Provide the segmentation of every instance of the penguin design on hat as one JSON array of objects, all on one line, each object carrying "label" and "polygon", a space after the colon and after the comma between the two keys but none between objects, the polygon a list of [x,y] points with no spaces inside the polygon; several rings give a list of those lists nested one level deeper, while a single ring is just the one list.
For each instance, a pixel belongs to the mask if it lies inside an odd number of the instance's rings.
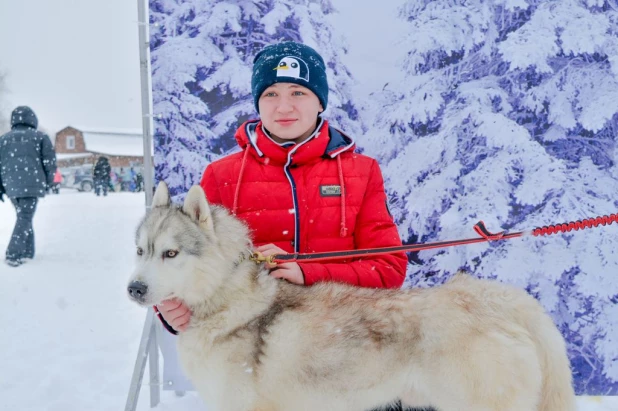
[{"label": "penguin design on hat", "polygon": [[309,82],[309,70],[307,64],[301,59],[297,57],[287,56],[280,60],[275,70],[277,70],[277,77],[291,77],[297,79],[302,79]]},{"label": "penguin design on hat", "polygon": [[329,89],[327,79],[326,66],[322,57],[312,48],[304,44],[293,42],[283,42],[265,46],[254,58],[252,71],[251,90],[255,107],[259,114],[259,100],[265,90],[276,83],[293,83],[307,88],[317,96],[324,110],[327,106]]}]

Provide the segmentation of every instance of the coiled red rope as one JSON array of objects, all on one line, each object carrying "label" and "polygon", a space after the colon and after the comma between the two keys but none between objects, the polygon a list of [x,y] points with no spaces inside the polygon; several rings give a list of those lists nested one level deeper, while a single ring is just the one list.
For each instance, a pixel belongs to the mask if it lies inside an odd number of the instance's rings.
[{"label": "coiled red rope", "polygon": [[382,255],[403,252],[408,252],[462,245],[510,239],[527,235],[540,236],[557,234],[586,229],[618,223],[618,214],[612,214],[607,216],[602,216],[571,222],[541,227],[528,231],[509,233],[502,232],[492,233],[487,230],[483,221],[479,221],[473,228],[480,237],[475,238],[417,244],[412,244],[393,247],[314,253],[301,253],[281,254],[265,257],[258,253],[254,253],[254,262],[284,263],[302,261],[318,261],[339,260],[351,257],[362,257]]},{"label": "coiled red rope", "polygon": [[586,219],[579,221],[560,224],[541,227],[542,228],[536,228],[532,231],[532,235],[537,236],[548,235],[586,229],[601,225],[605,226],[614,223],[618,223],[618,214],[612,214],[608,216],[601,216],[594,218]]}]

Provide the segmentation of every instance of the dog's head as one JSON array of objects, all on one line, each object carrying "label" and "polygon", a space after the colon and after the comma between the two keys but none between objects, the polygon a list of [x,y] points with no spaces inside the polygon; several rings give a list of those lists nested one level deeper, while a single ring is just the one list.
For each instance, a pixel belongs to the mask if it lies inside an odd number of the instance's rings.
[{"label": "dog's head", "polygon": [[172,205],[167,184],[161,182],[158,186],[153,199],[152,207],[137,228],[135,241],[136,245],[136,268],[129,281],[128,292],[131,299],[144,306],[155,305],[166,299],[174,297],[181,299],[191,307],[208,300],[218,292],[229,278],[235,263],[250,245],[247,228],[223,208],[209,205],[201,187],[195,186],[190,189],[182,206]]}]

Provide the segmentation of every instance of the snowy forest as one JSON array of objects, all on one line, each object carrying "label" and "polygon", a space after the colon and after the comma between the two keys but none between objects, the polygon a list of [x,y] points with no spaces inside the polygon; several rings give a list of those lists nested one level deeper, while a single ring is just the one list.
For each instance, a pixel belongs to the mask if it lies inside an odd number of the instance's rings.
[{"label": "snowy forest", "polygon": [[[618,213],[618,168],[618,2],[612,0],[388,0],[377,2],[342,0],[150,0],[150,35],[156,180],[166,180],[174,195],[181,198],[191,185],[198,183],[206,164],[237,149],[233,132],[244,120],[257,117],[251,98],[250,80],[253,57],[264,45],[290,39],[315,47],[327,62],[330,90],[326,119],[357,140],[359,150],[378,159],[382,167],[391,210],[405,243],[419,243],[476,237],[472,226],[482,219],[490,231],[523,231],[543,226]],[[425,251],[411,255],[406,286],[428,287],[445,281],[461,268],[481,277],[494,278],[529,290],[552,315],[567,340],[578,395],[618,395],[618,254],[615,249],[618,230],[617,224],[581,231]],[[400,32],[381,43],[381,29],[389,30],[389,20],[377,23],[378,8],[392,10],[390,24]],[[366,57],[367,67],[388,59],[395,67],[386,73],[357,74]],[[370,43],[348,34],[351,24],[364,25],[376,40]],[[354,15],[341,11],[354,2]]]}]

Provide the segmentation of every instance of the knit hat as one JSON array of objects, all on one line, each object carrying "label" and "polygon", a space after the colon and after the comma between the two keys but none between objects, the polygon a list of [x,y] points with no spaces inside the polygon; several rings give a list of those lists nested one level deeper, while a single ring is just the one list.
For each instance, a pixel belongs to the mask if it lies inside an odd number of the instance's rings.
[{"label": "knit hat", "polygon": [[310,89],[318,98],[324,109],[326,109],[328,98],[328,87],[325,64],[321,56],[311,47],[295,42],[284,42],[265,47],[256,56],[253,62],[253,69],[251,85],[255,108],[259,112],[258,100],[265,89],[278,82],[294,83]]}]

